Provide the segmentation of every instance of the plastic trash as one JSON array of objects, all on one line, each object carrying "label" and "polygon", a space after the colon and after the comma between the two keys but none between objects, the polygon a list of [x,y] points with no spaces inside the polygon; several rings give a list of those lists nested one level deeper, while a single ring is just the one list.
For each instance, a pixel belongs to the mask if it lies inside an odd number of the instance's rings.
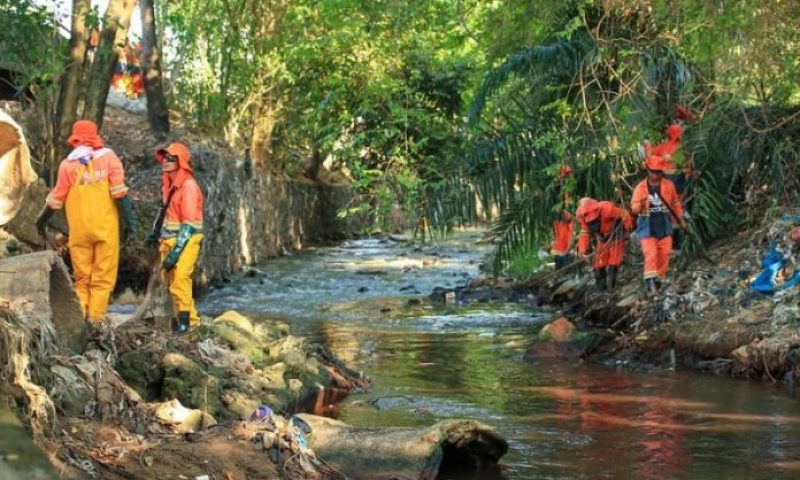
[{"label": "plastic trash", "polygon": [[773,247],[771,247],[762,261],[762,271],[750,284],[751,290],[761,293],[772,294],[777,290],[790,288],[800,283],[800,274],[794,270],[788,278],[783,278],[779,286],[778,283],[778,274],[787,266],[788,262],[782,252]]},{"label": "plastic trash", "polygon": [[309,434],[312,430],[309,424],[301,418],[296,416],[291,416],[290,422],[296,429],[305,434]]},{"label": "plastic trash", "polygon": [[295,432],[294,437],[295,440],[298,446],[301,450],[302,451],[304,451],[308,449],[308,443],[305,437],[302,433],[298,432]]},{"label": "plastic trash", "polygon": [[264,404],[253,411],[248,421],[255,422],[266,422],[270,420],[273,414],[272,409]]}]

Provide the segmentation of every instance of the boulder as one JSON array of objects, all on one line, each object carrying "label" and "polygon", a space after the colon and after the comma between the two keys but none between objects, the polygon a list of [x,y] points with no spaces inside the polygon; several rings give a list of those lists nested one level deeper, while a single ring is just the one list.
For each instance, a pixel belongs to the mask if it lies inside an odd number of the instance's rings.
[{"label": "boulder", "polygon": [[148,401],[153,401],[161,398],[161,390],[164,379],[165,373],[162,363],[163,353],[151,345],[128,351],[120,355],[114,367],[122,378],[144,398]]},{"label": "boulder", "polygon": [[163,425],[168,426],[174,433],[189,433],[202,431],[217,423],[213,416],[196,409],[190,409],[183,406],[180,401],[175,399],[166,402],[155,404],[150,407],[156,420]]},{"label": "boulder", "polygon": [[223,407],[220,398],[222,391],[222,386],[219,379],[209,374],[198,364],[184,355],[177,353],[168,353],[163,357],[164,378],[161,393],[163,399],[177,399],[189,407],[202,409],[216,414],[222,411]]},{"label": "boulder", "polygon": [[448,420],[423,428],[405,427],[354,427],[332,419],[305,414],[298,415],[312,430],[306,437],[310,448],[329,465],[349,478],[356,480],[382,480],[397,479],[432,480],[449,468],[492,470],[498,475],[497,462],[508,451],[508,443],[492,428],[479,422],[468,420]]},{"label": "boulder", "polygon": [[571,340],[575,331],[575,326],[567,318],[562,316],[543,327],[539,334],[540,340],[557,342],[561,343]]}]

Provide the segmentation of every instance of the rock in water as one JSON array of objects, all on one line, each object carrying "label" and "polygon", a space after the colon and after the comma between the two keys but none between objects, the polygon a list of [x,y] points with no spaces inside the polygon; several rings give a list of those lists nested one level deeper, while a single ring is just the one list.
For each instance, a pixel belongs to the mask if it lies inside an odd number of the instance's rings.
[{"label": "rock in water", "polygon": [[575,326],[565,317],[560,317],[544,327],[540,332],[540,339],[545,340],[550,340],[561,343],[568,341],[572,338],[572,335],[575,330]]},{"label": "rock in water", "polygon": [[508,449],[508,443],[490,427],[479,422],[468,420],[450,420],[439,422],[427,428],[398,428],[354,427],[332,419],[300,413],[300,417],[310,428],[307,445],[329,465],[349,478],[374,480],[407,479],[434,480],[442,467],[448,466],[463,469],[493,469]]}]

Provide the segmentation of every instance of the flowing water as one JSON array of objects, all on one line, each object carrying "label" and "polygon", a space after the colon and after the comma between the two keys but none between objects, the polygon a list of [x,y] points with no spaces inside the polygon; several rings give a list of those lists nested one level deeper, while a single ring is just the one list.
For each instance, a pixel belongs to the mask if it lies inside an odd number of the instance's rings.
[{"label": "flowing water", "polygon": [[290,322],[295,333],[323,343],[351,365],[374,379],[374,390],[346,398],[334,414],[343,421],[354,425],[425,426],[442,419],[469,417],[494,425],[510,442],[510,452],[502,459],[503,474],[451,474],[446,478],[554,478],[605,478],[800,479],[800,402],[781,388],[761,384],[686,373],[639,374],[592,365],[554,363],[532,364],[521,359],[526,346],[552,314],[519,305],[449,305],[438,308],[408,303],[427,294],[436,286],[456,287],[478,272],[477,262],[486,251],[475,233],[462,234],[433,249],[413,250],[389,241],[362,240],[273,260],[262,265],[259,274],[211,292],[200,305],[207,314],[233,308],[256,318],[276,318]]}]

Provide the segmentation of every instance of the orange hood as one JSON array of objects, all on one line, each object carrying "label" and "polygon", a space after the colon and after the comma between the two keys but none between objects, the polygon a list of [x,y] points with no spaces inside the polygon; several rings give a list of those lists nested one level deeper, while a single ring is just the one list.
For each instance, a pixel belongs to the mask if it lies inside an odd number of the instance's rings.
[{"label": "orange hood", "polygon": [[172,188],[180,188],[187,178],[191,178],[193,174],[190,163],[191,161],[191,154],[188,148],[184,144],[176,142],[170,145],[165,149],[158,149],[156,152],[156,159],[160,165],[164,163],[166,154],[176,156],[178,167],[174,182],[172,180],[169,173],[166,172],[162,174],[162,198],[165,203],[168,199],[169,193]]},{"label": "orange hood", "polygon": [[89,120],[79,120],[74,123],[72,127],[72,132],[67,141],[70,147],[75,148],[83,145],[90,146],[95,149],[103,148],[104,142],[98,133],[98,129],[95,123]]}]

